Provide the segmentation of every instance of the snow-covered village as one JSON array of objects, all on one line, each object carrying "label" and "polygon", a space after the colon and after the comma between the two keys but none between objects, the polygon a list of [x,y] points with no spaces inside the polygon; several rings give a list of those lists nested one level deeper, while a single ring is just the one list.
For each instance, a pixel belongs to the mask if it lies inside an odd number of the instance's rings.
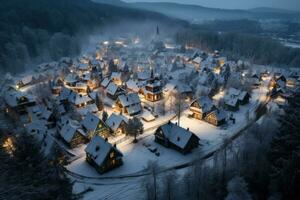
[{"label": "snow-covered village", "polygon": [[[48,169],[54,174],[58,173],[62,180],[70,181],[72,198],[95,199],[217,199],[224,197],[229,200],[238,199],[268,199],[261,193],[250,194],[256,182],[250,182],[256,175],[259,182],[272,166],[264,161],[273,143],[274,134],[279,130],[284,131],[280,124],[299,111],[299,104],[292,114],[286,109],[299,103],[300,71],[296,66],[287,68],[261,64],[256,64],[243,57],[236,59],[229,56],[221,49],[209,49],[191,41],[183,43],[166,34],[166,29],[160,24],[151,23],[147,38],[138,34],[117,34],[94,37],[88,49],[75,56],[61,57],[55,61],[38,63],[34,68],[17,74],[6,72],[1,79],[1,134],[5,132],[1,139],[3,154],[7,154],[9,158],[28,159],[21,149],[27,148],[18,146],[20,142],[25,144],[32,140],[36,147],[32,148],[30,157],[37,155],[49,159]],[[224,185],[219,193],[215,194],[212,186],[216,178]],[[286,199],[285,197],[269,192],[269,199]],[[48,196],[44,199],[69,199],[69,197]],[[35,195],[34,189],[30,186],[23,190]],[[289,129],[299,132],[294,121]],[[298,156],[291,165],[297,166],[300,160]],[[40,197],[31,197],[25,196],[24,199],[40,199]],[[299,174],[294,176],[294,181],[299,181]],[[30,178],[34,179],[35,171]],[[255,165],[260,166],[256,171]],[[294,153],[300,152],[295,149]]]}]

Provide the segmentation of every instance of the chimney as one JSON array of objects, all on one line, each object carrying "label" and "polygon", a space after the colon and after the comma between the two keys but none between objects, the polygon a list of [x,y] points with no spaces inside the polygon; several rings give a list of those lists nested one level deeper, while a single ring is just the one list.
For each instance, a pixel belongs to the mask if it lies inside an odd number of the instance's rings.
[{"label": "chimney", "polygon": [[176,125],[178,125],[177,121],[175,124]]},{"label": "chimney", "polygon": [[112,146],[115,148],[117,147],[116,143]]},{"label": "chimney", "polygon": [[189,127],[188,126],[187,131],[189,131]]},{"label": "chimney", "polygon": [[168,124],[171,124],[171,121],[169,119]]},{"label": "chimney", "polygon": [[107,136],[105,139],[106,143],[108,140]]}]

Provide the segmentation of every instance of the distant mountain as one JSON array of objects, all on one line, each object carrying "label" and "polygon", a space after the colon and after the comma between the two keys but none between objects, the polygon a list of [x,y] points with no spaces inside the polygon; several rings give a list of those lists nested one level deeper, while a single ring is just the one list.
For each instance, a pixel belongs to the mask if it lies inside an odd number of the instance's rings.
[{"label": "distant mountain", "polygon": [[300,13],[296,12],[289,12],[285,10],[270,8],[257,8],[249,10],[233,9],[224,9],[210,8],[197,5],[191,5],[175,3],[161,2],[144,2],[126,3],[120,0],[109,0],[111,1],[103,0],[94,0],[92,1],[103,3],[110,4],[118,6],[123,6],[135,8],[162,13],[169,16],[195,22],[211,20],[226,20],[249,19],[255,20],[262,19],[283,19],[287,20],[300,19]]},{"label": "distant mountain", "polygon": [[291,14],[300,13],[297,11],[290,10],[277,8],[263,7],[256,7],[258,8],[253,8],[248,10],[252,12],[269,13],[278,13]]}]

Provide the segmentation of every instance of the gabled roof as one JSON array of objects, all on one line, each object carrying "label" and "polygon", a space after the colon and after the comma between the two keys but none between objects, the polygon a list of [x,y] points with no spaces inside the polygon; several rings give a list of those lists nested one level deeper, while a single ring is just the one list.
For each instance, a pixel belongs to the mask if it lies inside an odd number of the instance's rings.
[{"label": "gabled roof", "polygon": [[74,74],[71,73],[67,75],[64,79],[65,82],[69,83],[73,83],[77,82],[77,76],[78,75]]},{"label": "gabled roof", "polygon": [[106,79],[105,77],[101,83],[101,87],[102,86],[106,88],[109,84],[111,81],[110,79],[106,77]]},{"label": "gabled roof", "polygon": [[138,72],[138,74],[137,75],[139,80],[147,80],[151,78],[151,74],[150,71],[144,71],[142,72]]},{"label": "gabled roof", "polygon": [[138,92],[140,88],[138,86],[136,82],[131,79],[127,81],[126,84],[127,88],[136,92]]},{"label": "gabled roof", "polygon": [[84,119],[81,123],[81,125],[85,128],[86,128],[87,131],[95,131],[100,121],[100,118],[95,115],[91,113],[87,113],[86,117]]},{"label": "gabled roof", "polygon": [[128,123],[126,122],[128,122],[127,118],[126,118],[122,115],[117,115],[114,113],[112,113],[106,121],[105,123],[114,131],[116,131],[119,127],[122,122]]},{"label": "gabled roof", "polygon": [[90,143],[89,143],[85,149],[85,151],[95,163],[99,166],[101,166],[112,149],[116,151],[121,157],[122,155],[122,153],[114,147],[103,138],[101,136],[95,135],[97,136],[94,136]]},{"label": "gabled roof", "polygon": [[227,114],[224,110],[218,109],[215,110],[208,114],[211,115],[212,114],[216,116],[217,121],[220,121],[226,119],[227,115]]},{"label": "gabled roof", "polygon": [[76,93],[77,92],[72,92],[69,96],[68,98],[69,102],[76,104],[74,105],[79,105],[83,103],[87,103],[91,101],[92,100],[89,96]]},{"label": "gabled roof", "polygon": [[59,95],[59,99],[60,101],[65,100],[67,100],[69,97],[72,91],[68,88],[64,87],[63,86],[62,90]]},{"label": "gabled roof", "polygon": [[113,95],[117,92],[118,88],[118,87],[115,83],[111,82],[110,83],[107,87],[107,89],[106,87],[107,93],[108,93],[112,95]]},{"label": "gabled roof", "polygon": [[25,93],[24,93],[17,91],[15,92],[7,93],[5,96],[5,101],[10,107],[14,107],[18,105],[18,101],[23,98],[24,98],[28,101],[26,102],[35,102],[36,98],[35,96]]},{"label": "gabled roof", "polygon": [[201,96],[201,97],[192,102],[191,106],[192,105],[196,102],[196,104],[197,102],[200,108],[198,108],[200,112],[205,113],[212,111],[214,107],[212,100],[209,97],[205,96]]},{"label": "gabled roof", "polygon": [[111,79],[121,79],[121,73],[119,72],[112,72],[111,77]]},{"label": "gabled roof", "polygon": [[123,107],[127,107],[131,105],[138,104],[142,103],[141,102],[139,97],[137,93],[130,93],[126,95],[125,94],[118,96],[118,99]]},{"label": "gabled roof", "polygon": [[182,149],[184,149],[188,143],[191,138],[194,134],[188,130],[178,126],[179,125],[177,125],[170,122],[166,124],[165,124],[160,127],[163,132],[164,135],[170,142],[179,147]]},{"label": "gabled roof", "polygon": [[[79,124],[72,123],[70,120],[69,123],[65,124],[62,128],[60,132],[60,134],[65,141],[70,143],[73,138],[76,132],[80,133],[81,135],[82,133],[82,131],[78,131],[80,126],[79,125]],[[85,136],[84,134],[83,136]]]}]

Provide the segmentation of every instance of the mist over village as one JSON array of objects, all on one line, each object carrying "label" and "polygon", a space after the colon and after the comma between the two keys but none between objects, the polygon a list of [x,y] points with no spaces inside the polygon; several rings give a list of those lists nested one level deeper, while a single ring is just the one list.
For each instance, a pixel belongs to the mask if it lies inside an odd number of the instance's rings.
[{"label": "mist over village", "polygon": [[0,199],[15,200],[65,199],[108,200],[134,199],[157,200],[297,200],[300,196],[300,13],[297,0],[257,1],[248,2],[231,0],[225,5],[222,1],[175,1],[67,0],[9,0],[0,3],[0,110]]}]

